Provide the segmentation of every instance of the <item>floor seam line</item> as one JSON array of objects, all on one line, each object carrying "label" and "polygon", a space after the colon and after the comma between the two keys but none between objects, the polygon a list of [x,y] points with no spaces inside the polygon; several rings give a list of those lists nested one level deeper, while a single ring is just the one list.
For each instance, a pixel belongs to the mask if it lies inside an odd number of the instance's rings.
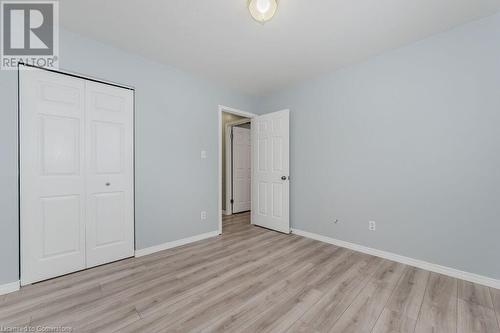
[{"label": "floor seam line", "polygon": [[[374,270],[374,272],[368,277],[366,282],[365,282],[351,302],[337,319],[332,326],[330,330],[333,329],[338,322],[344,315],[356,300],[364,289],[366,288],[370,281],[372,281],[373,278],[377,271],[378,270]],[[372,257],[375,258],[377,257]]]},{"label": "floor seam line", "polygon": [[495,305],[492,290],[492,288],[488,287],[489,294],[492,302],[493,307],[493,311],[495,315],[499,329],[500,331],[500,313],[497,312],[497,307]]},{"label": "floor seam line", "polygon": [[428,286],[430,279],[432,273],[429,273],[428,276],[425,288],[424,287],[424,292],[421,303],[419,309],[419,310],[413,331],[413,333],[415,333],[416,332],[416,328],[420,319],[422,309],[423,305],[426,295]]},{"label": "floor seam line", "polygon": [[394,293],[406,272],[409,267],[410,266],[405,265],[404,264],[405,268],[402,272],[400,278],[399,276],[398,280],[392,290],[391,293],[387,299],[380,313],[377,318],[377,319],[374,323],[372,328],[371,328],[370,332],[374,332],[373,331],[381,317],[387,306],[387,305],[394,294]]}]

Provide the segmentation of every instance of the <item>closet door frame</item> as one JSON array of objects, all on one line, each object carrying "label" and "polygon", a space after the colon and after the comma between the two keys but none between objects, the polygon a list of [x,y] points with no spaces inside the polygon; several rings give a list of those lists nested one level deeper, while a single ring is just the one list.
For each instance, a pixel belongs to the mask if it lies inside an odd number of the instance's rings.
[{"label": "closet door frame", "polygon": [[135,204],[136,200],[135,196],[136,192],[135,171],[135,151],[136,139],[135,141],[136,125],[135,112],[136,108],[135,87],[117,83],[111,81],[93,77],[74,72],[61,69],[50,69],[21,63],[18,63],[17,78],[17,136],[17,147],[18,161],[17,165],[18,169],[18,237],[19,271],[18,273],[20,284],[23,285],[22,268],[22,251],[23,233],[21,221],[21,216],[22,212],[21,207],[21,176],[22,178],[21,169],[21,95],[20,71],[31,68],[51,72],[57,74],[71,77],[107,85],[132,91],[132,148],[132,182],[133,212],[132,216],[133,224],[133,249],[135,254],[137,245],[136,236],[136,209]]}]

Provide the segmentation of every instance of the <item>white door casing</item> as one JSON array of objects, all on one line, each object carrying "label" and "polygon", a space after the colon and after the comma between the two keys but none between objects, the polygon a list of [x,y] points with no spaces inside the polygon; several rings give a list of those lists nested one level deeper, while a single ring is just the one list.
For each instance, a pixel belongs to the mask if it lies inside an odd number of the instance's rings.
[{"label": "white door casing", "polygon": [[84,80],[35,69],[20,70],[20,167],[21,179],[20,183],[21,255],[21,284],[24,285],[85,268],[85,199],[84,118]]},{"label": "white door casing", "polygon": [[232,213],[238,213],[251,210],[251,136],[250,129],[234,126],[232,129],[233,136],[232,145],[232,179],[233,185],[232,194],[233,202]]},{"label": "white door casing", "polygon": [[289,208],[289,109],[260,116],[253,118],[251,126],[252,150],[251,220],[253,224],[285,233],[290,233]]},{"label": "white door casing", "polygon": [[134,248],[133,195],[134,191],[133,172],[133,91],[90,81],[86,81],[86,135],[87,217],[86,221],[87,267],[91,267],[133,256]]},{"label": "white door casing", "polygon": [[97,265],[132,256],[134,252],[133,169],[133,91],[45,70],[22,66],[20,73],[20,190],[21,254],[21,284],[24,285],[51,278]]}]

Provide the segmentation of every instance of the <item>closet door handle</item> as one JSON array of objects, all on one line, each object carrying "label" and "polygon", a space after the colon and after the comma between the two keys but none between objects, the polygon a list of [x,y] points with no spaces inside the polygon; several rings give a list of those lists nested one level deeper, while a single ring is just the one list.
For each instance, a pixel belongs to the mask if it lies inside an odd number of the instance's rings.
[{"label": "closet door handle", "polygon": [[108,182],[105,183],[106,186],[110,186],[112,184]]}]

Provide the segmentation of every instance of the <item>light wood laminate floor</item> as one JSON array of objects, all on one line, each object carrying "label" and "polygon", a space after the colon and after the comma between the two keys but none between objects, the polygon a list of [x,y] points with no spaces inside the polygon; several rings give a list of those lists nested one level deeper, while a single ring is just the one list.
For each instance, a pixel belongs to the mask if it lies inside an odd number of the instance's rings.
[{"label": "light wood laminate floor", "polygon": [[164,251],[140,258],[129,259],[25,287],[21,291],[0,297],[0,326],[6,328],[25,325],[58,327],[60,332],[71,326],[74,332],[340,332],[477,332],[500,333],[500,291],[385,260],[294,235],[286,235],[249,225],[249,213],[224,218],[224,231],[222,236]]}]

